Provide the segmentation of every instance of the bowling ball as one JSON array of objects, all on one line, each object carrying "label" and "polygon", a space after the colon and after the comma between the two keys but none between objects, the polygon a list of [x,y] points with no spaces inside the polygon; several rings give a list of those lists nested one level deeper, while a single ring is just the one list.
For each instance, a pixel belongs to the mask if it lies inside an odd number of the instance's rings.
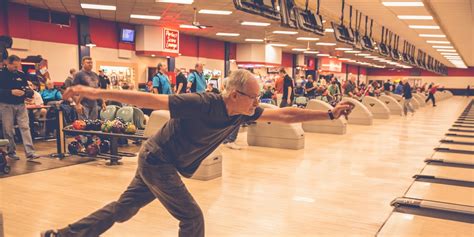
[{"label": "bowling ball", "polygon": [[68,150],[70,154],[74,154],[72,155],[78,154],[78,153],[83,151],[83,146],[77,141],[72,141],[68,146]]},{"label": "bowling ball", "polygon": [[113,122],[111,121],[108,121],[104,122],[101,126],[102,133],[103,132],[110,133],[112,128]]},{"label": "bowling ball", "polygon": [[102,122],[100,119],[97,119],[93,121],[93,129],[91,129],[95,131],[99,131],[101,130]]},{"label": "bowling ball", "polygon": [[92,130],[92,125],[93,127],[92,120],[84,120],[85,124],[85,126],[84,130]]},{"label": "bowling ball", "polygon": [[86,149],[86,154],[87,152],[88,156],[95,157],[99,152],[99,146],[93,143],[93,144],[88,145]]},{"label": "bowling ball", "polygon": [[72,125],[75,130],[84,130],[86,127],[86,122],[82,120],[75,120]]},{"label": "bowling ball", "polygon": [[100,150],[100,153],[108,153],[110,149],[110,141],[106,140],[103,140],[99,146]]},{"label": "bowling ball", "polygon": [[137,131],[137,129],[135,125],[131,123],[127,123],[125,129],[124,133],[125,132],[127,134],[135,134]]},{"label": "bowling ball", "polygon": [[87,145],[91,144],[95,144],[99,146],[101,142],[101,139],[97,136],[93,135],[95,136],[89,136],[88,138]]},{"label": "bowling ball", "polygon": [[76,137],[75,135],[75,140],[81,144],[87,144],[88,142],[88,137],[83,135],[77,135]]},{"label": "bowling ball", "polygon": [[123,133],[125,129],[125,125],[121,121],[117,119],[116,121],[115,119],[112,125],[112,130],[111,128],[112,133]]}]

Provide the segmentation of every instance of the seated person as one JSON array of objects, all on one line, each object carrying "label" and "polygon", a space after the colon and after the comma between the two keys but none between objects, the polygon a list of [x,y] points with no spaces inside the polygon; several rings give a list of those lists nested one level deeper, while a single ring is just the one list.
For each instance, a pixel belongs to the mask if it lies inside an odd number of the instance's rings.
[{"label": "seated person", "polygon": [[[33,98],[29,99],[26,99],[25,102],[26,105],[31,105],[40,106],[44,105],[44,103],[41,95],[37,92],[37,88],[31,81],[27,81],[28,85],[34,92]],[[44,108],[40,108],[42,109],[34,110],[33,112],[35,120],[36,119],[43,118],[43,120],[46,116],[47,110]]]},{"label": "seated person", "polygon": [[208,83],[208,84],[205,91],[208,92],[217,93],[215,94],[220,94],[219,90],[216,88],[215,88],[213,83]]},{"label": "seated person", "polygon": [[298,84],[297,82],[297,85],[295,89],[295,96],[297,97],[301,97],[305,95],[305,90],[303,86],[303,82],[299,82]]},{"label": "seated person", "polygon": [[62,96],[60,91],[59,91],[54,87],[54,83],[50,80],[48,80],[46,84],[46,88],[42,91],[41,92],[41,96],[45,104],[49,105],[48,104],[60,102],[62,100]]}]

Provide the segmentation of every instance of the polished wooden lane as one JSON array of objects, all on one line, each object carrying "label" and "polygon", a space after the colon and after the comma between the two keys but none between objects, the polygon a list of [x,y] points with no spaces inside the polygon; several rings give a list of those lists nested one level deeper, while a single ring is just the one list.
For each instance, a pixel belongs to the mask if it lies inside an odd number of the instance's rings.
[{"label": "polished wooden lane", "polygon": [[[441,101],[436,108],[427,106],[417,111],[414,117],[392,116],[390,120],[375,120],[373,126],[361,126],[349,125],[347,135],[306,134],[305,150],[296,151],[244,146],[243,150],[237,151],[222,148],[224,158],[222,178],[209,181],[184,180],[205,213],[207,236],[373,236],[392,211],[390,203],[395,197],[402,196],[412,182],[412,176],[420,172],[424,165],[424,159],[433,155],[433,149],[468,103],[463,97]],[[53,227],[61,227],[86,215],[117,198],[129,183],[135,171],[136,163],[135,159],[125,159],[123,166],[108,166],[102,161],[3,179],[0,179],[0,209],[4,212],[6,236],[36,236],[42,230]],[[177,223],[158,202],[153,202],[128,222],[114,225],[104,236],[177,236]],[[240,133],[238,144],[246,144],[245,133]]]}]

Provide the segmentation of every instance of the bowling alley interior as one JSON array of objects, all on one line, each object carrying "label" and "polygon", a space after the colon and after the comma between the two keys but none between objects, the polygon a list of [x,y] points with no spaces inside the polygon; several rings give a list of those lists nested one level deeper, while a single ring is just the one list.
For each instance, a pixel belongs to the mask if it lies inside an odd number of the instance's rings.
[{"label": "bowling alley interior", "polygon": [[408,237],[474,236],[474,26],[474,2],[470,0],[89,0],[0,0],[0,237],[122,237],[126,236],[233,237],[347,236]]}]

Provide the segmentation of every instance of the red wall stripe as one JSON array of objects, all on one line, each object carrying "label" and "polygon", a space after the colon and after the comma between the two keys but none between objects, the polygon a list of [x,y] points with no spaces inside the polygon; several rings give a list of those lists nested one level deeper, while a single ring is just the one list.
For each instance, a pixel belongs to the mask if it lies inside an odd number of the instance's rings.
[{"label": "red wall stripe", "polygon": [[119,42],[119,30],[122,28],[126,28],[135,29],[134,25],[118,23],[99,19],[89,18],[89,26],[91,38],[92,42],[99,47],[118,49],[135,50],[135,44],[123,43]]},{"label": "red wall stripe", "polygon": [[197,48],[197,38],[196,36],[188,35],[180,33],[180,39],[179,43],[180,53],[184,56],[194,57],[198,57]]},{"label": "red wall stripe", "polygon": [[288,53],[283,52],[282,55],[282,59],[281,63],[282,67],[292,67],[293,65],[293,55],[294,54]]},{"label": "red wall stripe", "polygon": [[224,43],[223,41],[213,40],[215,39],[201,38],[200,36],[199,41],[199,57],[207,58],[212,59],[224,60]]},{"label": "red wall stripe", "polygon": [[11,36],[19,38],[30,39],[30,36],[29,31],[30,27],[29,23],[30,23],[28,15],[27,6],[17,4],[9,3],[8,8],[8,28]]},{"label": "red wall stripe", "polygon": [[72,44],[78,44],[77,33],[77,23],[75,18],[71,18],[71,23],[70,27],[62,27],[58,25],[35,21],[30,21],[28,14],[28,6],[11,3],[8,4],[8,28],[9,32],[12,37],[28,39],[41,41],[61,43]]}]

